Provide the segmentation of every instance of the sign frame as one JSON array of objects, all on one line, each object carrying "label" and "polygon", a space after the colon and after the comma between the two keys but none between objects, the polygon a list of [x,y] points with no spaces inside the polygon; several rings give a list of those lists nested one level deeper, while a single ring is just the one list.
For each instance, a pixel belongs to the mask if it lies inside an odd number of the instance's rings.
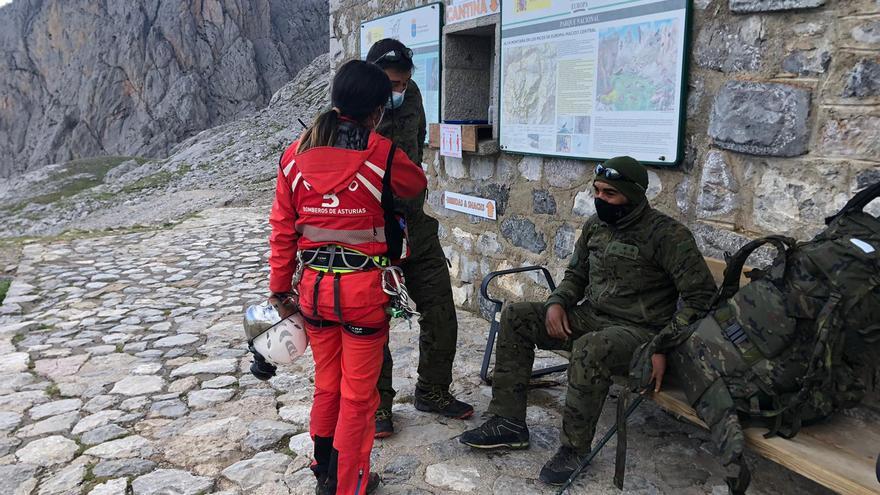
[{"label": "sign frame", "polygon": [[[683,53],[680,73],[681,81],[678,93],[679,98],[678,123],[676,134],[676,160],[672,161],[654,160],[638,160],[641,164],[654,166],[662,168],[677,168],[681,166],[685,157],[685,134],[687,114],[687,98],[692,46],[693,14],[694,7],[691,0],[684,0],[684,20],[682,46]],[[501,38],[499,52],[499,71],[497,120],[498,142],[501,146],[503,130],[502,105],[504,82],[504,44],[503,40],[504,10],[503,3],[499,13],[499,34]],[[500,147],[500,152],[524,156],[533,156],[569,159],[588,162],[603,162],[611,157],[584,156],[568,154],[557,154],[514,150],[510,150]],[[627,0],[619,3],[629,3]]]},{"label": "sign frame", "polygon": [[[437,103],[437,124],[442,123],[442,110],[443,88],[442,76],[443,74],[443,43],[445,20],[445,3],[441,0],[432,2],[366,20],[359,21],[358,40],[358,58],[364,60],[369,49],[361,46],[362,36],[362,32],[366,24],[385,19],[417,10],[429,8],[433,6],[438,9],[438,53],[437,68],[438,72],[437,89],[438,94]],[[426,132],[425,143],[427,144],[429,137],[427,131],[427,127],[433,122],[429,121],[426,114]],[[423,107],[425,103],[424,93],[427,89],[420,86],[419,89],[423,96],[422,97]]]}]

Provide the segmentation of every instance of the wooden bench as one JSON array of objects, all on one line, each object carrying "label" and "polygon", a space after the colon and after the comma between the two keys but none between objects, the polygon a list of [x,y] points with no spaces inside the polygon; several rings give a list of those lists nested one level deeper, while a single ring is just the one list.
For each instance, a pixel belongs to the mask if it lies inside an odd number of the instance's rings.
[{"label": "wooden bench", "polygon": [[[749,427],[744,429],[746,442],[751,450],[838,493],[848,495],[880,495],[880,483],[877,478],[875,459],[880,451],[880,424],[870,424],[842,414],[836,414],[826,422],[803,428],[795,438],[788,440],[780,437],[764,438],[765,428]],[[500,312],[503,302],[488,296],[488,285],[496,277],[516,273],[540,270],[544,275],[551,290],[556,288],[549,271],[542,267],[522,267],[487,274],[481,285],[481,295],[496,306],[492,321],[480,375],[486,383],[490,383],[488,368],[495,338],[500,328]],[[671,387],[664,387],[663,391],[649,396],[656,404],[677,417],[706,428],[686,399],[682,391]],[[717,283],[722,280],[725,262],[712,258],[705,259]],[[559,365],[533,371],[534,377],[565,370],[568,365]],[[568,358],[568,352],[556,352],[561,356]],[[741,280],[742,285],[748,282],[744,275]]]}]

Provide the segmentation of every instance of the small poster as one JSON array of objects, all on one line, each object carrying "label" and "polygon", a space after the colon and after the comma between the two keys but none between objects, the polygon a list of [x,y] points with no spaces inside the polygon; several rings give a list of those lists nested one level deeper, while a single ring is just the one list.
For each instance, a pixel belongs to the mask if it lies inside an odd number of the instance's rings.
[{"label": "small poster", "polygon": [[461,125],[441,124],[440,127],[440,154],[443,156],[462,158],[462,138]]},{"label": "small poster", "polygon": [[446,24],[450,24],[469,20],[484,16],[499,13],[501,0],[446,0]]},{"label": "small poster", "polygon": [[444,207],[451,210],[493,220],[497,220],[496,206],[495,201],[483,198],[445,191],[444,194]]}]

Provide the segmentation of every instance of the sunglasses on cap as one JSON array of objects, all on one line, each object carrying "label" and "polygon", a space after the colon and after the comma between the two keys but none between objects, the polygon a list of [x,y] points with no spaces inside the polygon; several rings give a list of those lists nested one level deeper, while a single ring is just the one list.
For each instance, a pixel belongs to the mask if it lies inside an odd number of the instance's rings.
[{"label": "sunglasses on cap", "polygon": [[617,170],[613,168],[606,167],[602,164],[598,164],[595,169],[595,174],[598,179],[602,177],[613,180],[621,180],[632,183],[639,187],[641,189],[645,188],[641,185],[626,177]]},{"label": "sunglasses on cap", "polygon": [[382,62],[392,62],[390,63],[398,62],[402,60],[412,60],[413,54],[412,49],[406,48],[400,51],[396,50],[392,50],[387,52],[379,57],[373,61],[374,64],[378,64]]}]

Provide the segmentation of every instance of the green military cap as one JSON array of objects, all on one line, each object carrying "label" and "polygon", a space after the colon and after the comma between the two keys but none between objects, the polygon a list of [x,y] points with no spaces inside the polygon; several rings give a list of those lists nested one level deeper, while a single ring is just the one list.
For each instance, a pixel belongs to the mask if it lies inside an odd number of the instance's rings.
[{"label": "green military cap", "polygon": [[633,158],[629,156],[618,156],[608,160],[596,167],[596,180],[607,183],[618,190],[634,204],[638,204],[646,199],[646,192],[648,185],[648,176],[646,168]]}]

